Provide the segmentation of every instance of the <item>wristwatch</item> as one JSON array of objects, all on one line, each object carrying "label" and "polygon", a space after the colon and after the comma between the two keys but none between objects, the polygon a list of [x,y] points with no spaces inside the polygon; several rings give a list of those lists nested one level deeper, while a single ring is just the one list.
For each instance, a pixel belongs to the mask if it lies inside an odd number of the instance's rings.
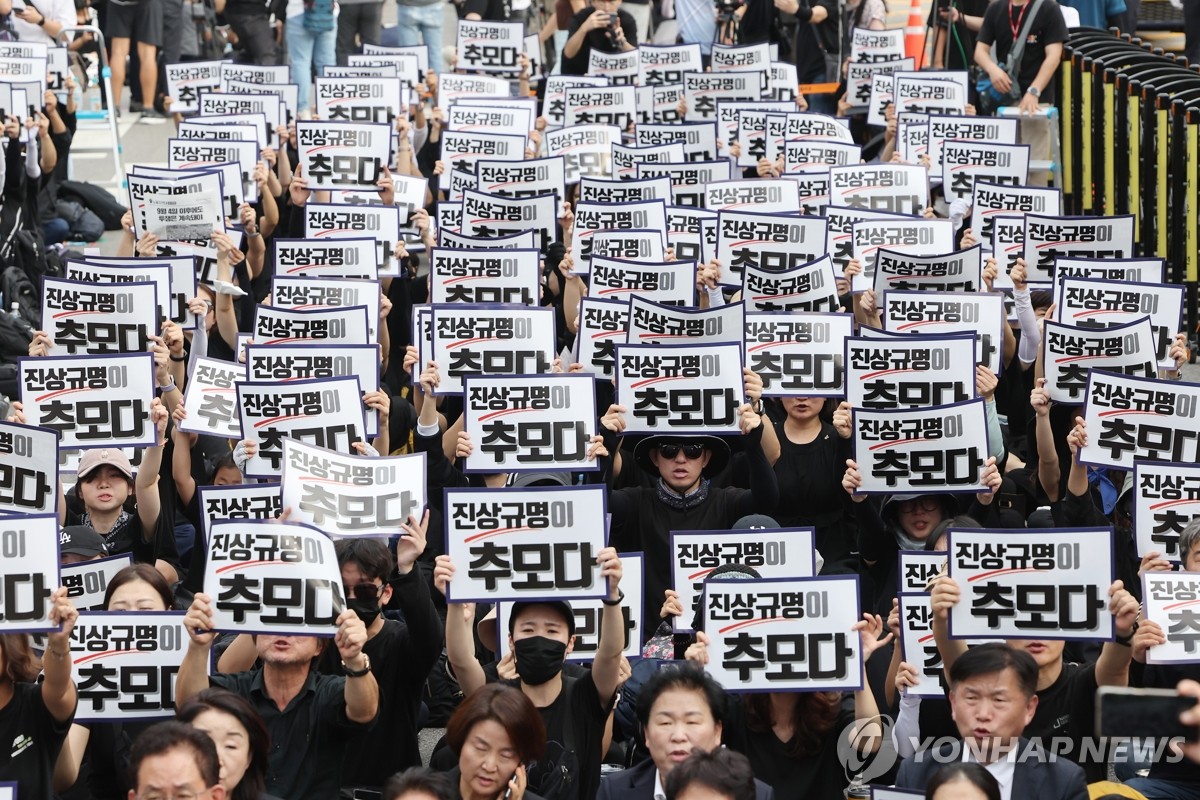
[{"label": "wristwatch", "polygon": [[349,668],[344,660],[340,662],[347,678],[358,678],[363,677],[370,673],[371,669],[371,664],[369,656],[365,653],[361,653],[364,664],[363,669],[355,671]]},{"label": "wristwatch", "polygon": [[1034,86],[1027,87],[1027,93],[1035,97],[1036,98],[1040,98],[1041,94],[1041,90]]}]

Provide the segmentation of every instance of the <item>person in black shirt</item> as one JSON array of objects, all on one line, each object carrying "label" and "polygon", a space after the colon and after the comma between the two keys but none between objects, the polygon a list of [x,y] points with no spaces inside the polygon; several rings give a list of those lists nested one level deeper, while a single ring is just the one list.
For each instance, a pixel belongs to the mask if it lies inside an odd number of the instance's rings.
[{"label": "person in black shirt", "polygon": [[620,9],[621,0],[593,0],[593,4],[576,13],[571,19],[567,41],[563,48],[562,73],[566,75],[585,75],[588,70],[590,54],[593,50],[606,53],[619,53],[633,50],[637,45],[636,23],[632,16]]},{"label": "person in black shirt", "polygon": [[51,596],[50,622],[61,628],[49,634],[41,666],[44,679],[37,684],[39,668],[27,634],[0,634],[0,742],[0,782],[16,782],[16,800],[42,800],[53,796],[51,785],[54,766],[75,714],[77,702],[76,688],[72,678],[72,659],[70,653],[70,636],[79,614],[69,600],[66,588],[59,588]]},{"label": "person in black shirt", "polygon": [[[1020,64],[1016,66],[1019,88],[1023,90],[1019,106],[1022,113],[1035,113],[1041,103],[1054,105],[1055,99],[1055,81],[1068,31],[1059,6],[1054,0],[1042,0],[1028,33]],[[989,76],[995,89],[1004,95],[1011,86],[1011,78],[1004,72],[1003,65],[1032,5],[1034,0],[999,0],[990,5],[985,12],[975,48],[975,61]],[[994,58],[991,49],[994,44],[996,51]]]},{"label": "person in black shirt", "polygon": [[[938,13],[937,32],[933,53],[933,65],[935,69],[949,69],[953,70],[968,69],[976,65],[974,55],[977,35],[983,23],[983,17],[989,5],[988,0],[943,0],[934,5]],[[927,23],[931,26],[934,22],[934,11],[932,8]]]}]

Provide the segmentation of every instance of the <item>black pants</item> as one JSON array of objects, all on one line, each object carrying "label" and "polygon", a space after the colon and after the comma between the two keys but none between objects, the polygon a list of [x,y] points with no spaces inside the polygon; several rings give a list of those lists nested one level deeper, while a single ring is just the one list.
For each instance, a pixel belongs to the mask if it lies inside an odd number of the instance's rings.
[{"label": "black pants", "polygon": [[349,55],[362,52],[356,40],[360,36],[363,43],[380,44],[382,9],[384,3],[372,1],[365,3],[339,4],[338,26],[336,40],[336,53],[337,63],[343,66],[347,65]]},{"label": "black pants", "polygon": [[258,65],[278,65],[280,61],[275,29],[271,25],[268,17],[264,15],[236,15],[226,12],[226,18],[239,40],[241,49],[240,62]]}]

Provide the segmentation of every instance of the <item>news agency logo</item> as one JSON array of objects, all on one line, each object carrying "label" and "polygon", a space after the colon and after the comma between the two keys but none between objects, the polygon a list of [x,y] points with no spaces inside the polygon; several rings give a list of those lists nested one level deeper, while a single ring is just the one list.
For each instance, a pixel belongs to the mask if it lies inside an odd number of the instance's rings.
[{"label": "news agency logo", "polygon": [[899,758],[893,739],[894,720],[888,715],[878,715],[871,718],[855,720],[840,732],[837,742],[837,756],[842,765],[848,782],[866,784],[887,774],[897,762]]}]

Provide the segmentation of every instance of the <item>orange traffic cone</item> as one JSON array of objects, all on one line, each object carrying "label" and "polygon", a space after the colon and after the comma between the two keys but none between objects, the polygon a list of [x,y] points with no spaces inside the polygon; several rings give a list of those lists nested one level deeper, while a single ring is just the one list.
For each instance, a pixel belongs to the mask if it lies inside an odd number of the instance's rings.
[{"label": "orange traffic cone", "polygon": [[905,55],[915,59],[918,68],[930,66],[931,60],[925,48],[926,30],[922,10],[921,0],[911,0],[910,12],[906,28],[905,43]]}]

